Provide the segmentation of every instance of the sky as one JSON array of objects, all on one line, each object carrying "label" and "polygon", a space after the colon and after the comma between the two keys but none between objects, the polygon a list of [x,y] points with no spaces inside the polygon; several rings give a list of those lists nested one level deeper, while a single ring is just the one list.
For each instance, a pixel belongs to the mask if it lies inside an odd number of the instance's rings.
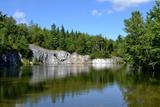
[{"label": "sky", "polygon": [[145,18],[147,12],[152,8],[155,2],[154,0],[0,0],[0,11],[1,11],[5,14],[12,16],[16,19],[18,23],[25,23],[29,24],[32,21],[38,24],[42,27],[44,27],[50,29],[50,27],[53,23],[59,26],[63,25],[67,30],[71,31],[71,30],[83,32],[92,35],[102,34],[104,37],[115,40],[118,36],[119,34],[125,36],[126,34],[124,30],[124,19],[131,17],[131,12],[137,10],[139,10]]}]

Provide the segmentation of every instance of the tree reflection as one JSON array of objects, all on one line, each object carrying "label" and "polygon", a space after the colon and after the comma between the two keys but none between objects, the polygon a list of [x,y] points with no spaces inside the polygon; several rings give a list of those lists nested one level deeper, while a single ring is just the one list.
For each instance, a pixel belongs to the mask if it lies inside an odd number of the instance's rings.
[{"label": "tree reflection", "polygon": [[159,104],[160,106],[160,81],[159,74],[158,72],[154,78],[151,74],[151,72],[145,73],[141,72],[139,73],[132,73],[129,75],[128,76],[129,83],[125,86],[125,90],[123,90],[124,96],[127,103],[128,101],[128,107],[158,107]]}]

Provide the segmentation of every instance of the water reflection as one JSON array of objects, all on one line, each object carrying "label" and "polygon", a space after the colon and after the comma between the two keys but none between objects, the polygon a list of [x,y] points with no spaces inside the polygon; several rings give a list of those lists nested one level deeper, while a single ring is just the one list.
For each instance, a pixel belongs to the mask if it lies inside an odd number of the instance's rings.
[{"label": "water reflection", "polygon": [[117,70],[121,68],[123,66],[121,65],[112,64],[98,65],[99,64],[89,65],[90,64],[86,65],[81,64],[79,65],[75,65],[71,64],[70,66],[70,64],[66,65],[68,64],[64,65],[50,66],[47,65],[35,66],[33,66],[31,70],[32,72],[32,76],[30,82],[31,83],[35,83],[43,81],[49,79],[63,78],[68,76],[72,75],[76,76],[77,74],[84,73],[88,73],[90,71],[91,67],[96,70],[100,70],[109,69]]},{"label": "water reflection", "polygon": [[48,66],[44,65],[42,66],[36,65],[38,66],[33,66],[18,68],[0,68],[0,107],[16,107],[20,106],[29,107],[45,107],[43,106],[51,107],[55,106],[56,107],[107,107],[105,106],[114,107],[156,107],[156,105],[160,105],[160,82],[159,77],[153,77],[141,73],[135,74],[131,72],[128,72],[128,68],[118,65],[97,66],[87,65],[70,65]]},{"label": "water reflection", "polygon": [[22,76],[22,72],[20,68],[14,67],[11,67],[7,68],[0,68],[0,76],[1,78],[6,77],[21,77]]},{"label": "water reflection", "polygon": [[96,70],[110,69],[114,70],[118,70],[123,66],[119,64],[92,64],[92,67]]},{"label": "water reflection", "polygon": [[124,99],[128,102],[128,106],[131,107],[159,107],[160,105],[160,86],[154,85],[150,85],[138,84],[134,86],[129,86],[126,88],[127,90],[128,91],[124,92],[124,96],[127,97]]},{"label": "water reflection", "polygon": [[147,73],[141,72],[137,73],[133,73],[129,75],[128,75],[127,79],[128,81],[126,83],[125,88],[123,88],[123,94],[125,99],[128,104],[129,107],[159,107],[160,105],[160,74],[157,72],[153,78],[153,76],[151,72]]},{"label": "water reflection", "polygon": [[67,76],[74,75],[76,75],[80,73],[85,73],[89,72],[90,66],[91,65],[86,65],[80,64],[82,65],[65,65],[49,66],[45,65],[39,66],[33,66],[32,69],[32,74],[33,74],[30,81],[31,83],[35,83],[43,81],[49,79],[63,78]]}]

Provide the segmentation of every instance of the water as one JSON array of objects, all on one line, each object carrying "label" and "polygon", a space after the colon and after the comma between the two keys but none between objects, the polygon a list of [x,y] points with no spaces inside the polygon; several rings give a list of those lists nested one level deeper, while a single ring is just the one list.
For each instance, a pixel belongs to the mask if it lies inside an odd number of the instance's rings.
[{"label": "water", "polygon": [[0,107],[160,107],[160,81],[159,76],[151,76],[147,74],[138,73],[134,73],[130,71],[127,67],[119,65],[113,65],[101,66],[93,65],[95,66],[87,65],[61,65],[57,66],[35,65],[37,66],[32,66],[17,68],[0,68]]}]

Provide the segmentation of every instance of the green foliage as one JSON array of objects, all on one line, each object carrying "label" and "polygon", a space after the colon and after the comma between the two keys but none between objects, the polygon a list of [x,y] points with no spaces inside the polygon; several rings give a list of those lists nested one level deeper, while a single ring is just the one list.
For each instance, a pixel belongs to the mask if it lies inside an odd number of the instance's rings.
[{"label": "green foliage", "polygon": [[113,47],[114,51],[113,49],[112,55],[115,56],[123,57],[125,53],[125,48],[123,47],[126,47],[125,38],[120,35],[119,35],[116,41],[114,42]]},{"label": "green foliage", "polygon": [[21,52],[24,56],[24,58],[27,54],[28,50],[28,42],[26,38],[26,37],[28,34],[27,29],[28,29],[26,25],[23,24],[17,25],[15,20],[11,17],[7,17],[7,16],[2,14],[1,12],[0,15],[0,20],[1,18],[0,23],[1,27],[0,28],[0,51],[1,53],[5,53],[11,50],[16,50]]},{"label": "green foliage", "polygon": [[146,20],[145,21],[139,11],[137,11],[133,12],[131,18],[128,19],[124,21],[125,25],[125,30],[127,33],[128,34],[126,38],[124,38],[123,44],[125,44],[125,51],[123,56],[126,61],[132,64],[137,66],[141,66],[145,67],[149,65],[153,65],[153,69],[155,65],[159,65],[160,59],[160,1],[158,0],[157,0],[155,6],[148,12]]}]

